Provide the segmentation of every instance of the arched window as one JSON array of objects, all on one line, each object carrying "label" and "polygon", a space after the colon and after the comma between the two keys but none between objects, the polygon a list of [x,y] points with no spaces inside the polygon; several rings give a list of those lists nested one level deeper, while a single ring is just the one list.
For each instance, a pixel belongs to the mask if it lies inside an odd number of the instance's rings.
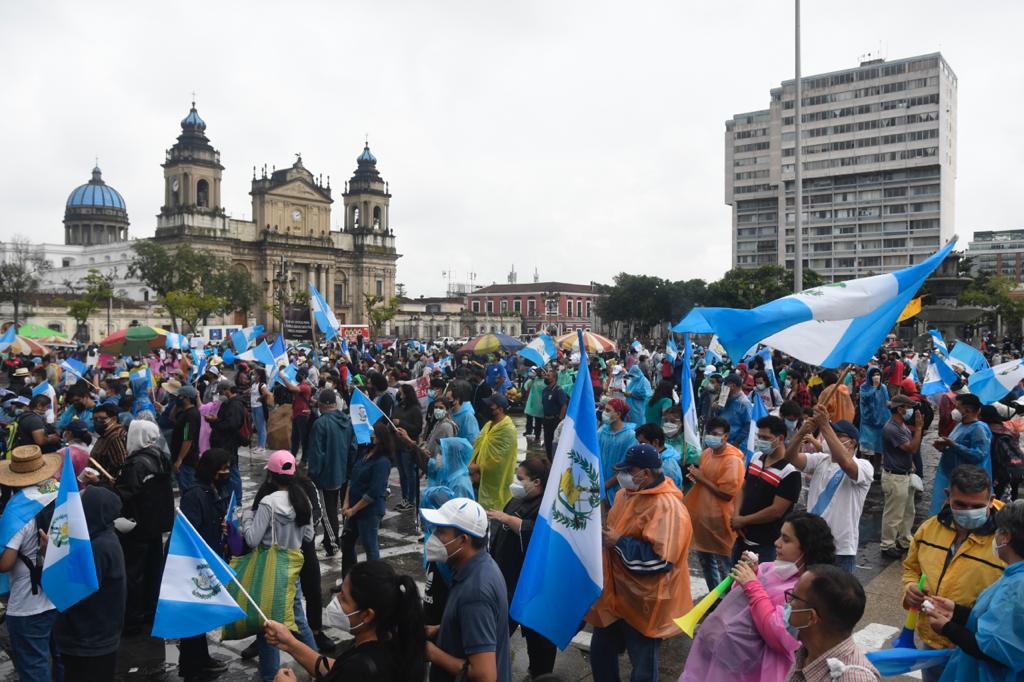
[{"label": "arched window", "polygon": [[381,210],[379,206],[375,206],[373,210],[373,229],[380,229],[382,222],[382,215]]},{"label": "arched window", "polygon": [[197,206],[202,207],[209,207],[209,184],[204,178],[198,181],[196,188],[197,200]]}]

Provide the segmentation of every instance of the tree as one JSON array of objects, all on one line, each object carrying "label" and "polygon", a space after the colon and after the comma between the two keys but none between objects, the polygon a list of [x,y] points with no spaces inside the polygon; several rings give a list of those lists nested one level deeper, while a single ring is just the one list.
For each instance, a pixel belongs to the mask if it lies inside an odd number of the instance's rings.
[{"label": "tree", "polygon": [[247,319],[249,313],[259,301],[260,295],[260,290],[244,267],[238,264],[226,268],[222,268],[215,272],[206,289],[209,293],[225,299],[225,306],[218,313],[224,315],[237,311],[242,312]]},{"label": "tree", "polygon": [[396,291],[396,298],[405,298],[407,294],[407,290],[406,286],[402,283],[396,283],[395,287]]},{"label": "tree", "polygon": [[376,339],[382,329],[384,324],[395,317],[399,310],[399,301],[394,297],[389,301],[385,301],[384,297],[373,294],[364,293],[364,300],[367,313],[370,320],[371,336]]},{"label": "tree", "polygon": [[997,314],[1002,316],[1004,325],[1008,325],[1012,328],[1019,328],[1020,321],[1024,316],[1024,301],[1011,295],[1015,286],[1013,281],[1006,277],[981,271],[958,297],[957,302],[962,305],[977,306],[991,309],[988,316],[993,323]]},{"label": "tree", "polygon": [[652,276],[621,273],[614,278],[614,285],[601,287],[602,296],[597,303],[597,312],[604,320],[624,323],[627,327],[626,333],[630,336],[646,335],[654,328],[669,322],[678,321],[690,308],[703,302],[706,296],[706,283],[699,279],[673,282]]},{"label": "tree", "polygon": [[[706,305],[719,307],[752,308],[792,293],[792,272],[778,265],[767,265],[754,269],[735,268],[730,270],[719,280],[708,285]],[[804,269],[803,274],[804,289],[820,286],[825,282],[814,270]]]},{"label": "tree", "polygon": [[[205,287],[211,284],[220,270],[218,262],[212,254],[195,251],[190,245],[183,245],[173,252],[168,251],[163,245],[151,240],[138,240],[132,244],[136,254],[128,268],[128,274],[138,278],[155,292],[159,301],[165,300],[171,292],[190,293],[199,298],[209,295],[205,291]],[[164,304],[171,319],[173,331],[178,331],[178,308]],[[179,295],[173,300],[181,300]],[[213,293],[214,298],[221,298]]]},{"label": "tree", "polygon": [[64,305],[68,306],[67,314],[77,322],[76,337],[80,335],[88,319],[113,296],[113,276],[103,276],[98,269],[90,268],[87,275],[81,280],[81,284],[76,284],[65,280],[65,286],[74,297],[58,299],[54,301],[59,305]]},{"label": "tree", "polygon": [[32,246],[26,237],[14,237],[10,243],[6,260],[0,266],[0,300],[12,302],[14,323],[18,325],[20,321],[20,309],[30,295],[36,292],[44,274],[50,270],[51,264],[46,259],[41,248]]},{"label": "tree", "polygon": [[173,320],[181,319],[191,333],[197,333],[198,321],[207,319],[211,315],[224,308],[228,301],[222,297],[202,293],[190,288],[190,290],[174,290],[158,299],[159,303],[164,307]]}]

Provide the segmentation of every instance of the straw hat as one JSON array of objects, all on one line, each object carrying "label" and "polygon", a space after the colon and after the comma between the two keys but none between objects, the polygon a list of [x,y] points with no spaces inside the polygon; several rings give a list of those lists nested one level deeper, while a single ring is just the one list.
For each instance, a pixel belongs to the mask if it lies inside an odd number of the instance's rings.
[{"label": "straw hat", "polygon": [[165,382],[162,385],[166,393],[177,396],[178,392],[182,387],[182,383],[175,379],[170,379]]},{"label": "straw hat", "polygon": [[41,450],[38,445],[31,444],[17,447],[11,451],[9,460],[0,461],[0,484],[19,488],[33,485],[54,477],[60,469],[62,462],[61,455],[56,453],[42,454]]},{"label": "straw hat", "polygon": [[14,370],[13,377],[29,377],[29,371],[27,367],[19,367]]}]

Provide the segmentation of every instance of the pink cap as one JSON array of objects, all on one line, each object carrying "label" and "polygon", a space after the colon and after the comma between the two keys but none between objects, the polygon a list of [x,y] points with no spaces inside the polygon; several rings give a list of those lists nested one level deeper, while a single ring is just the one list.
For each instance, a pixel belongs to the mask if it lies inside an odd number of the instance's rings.
[{"label": "pink cap", "polygon": [[277,450],[272,453],[269,458],[265,468],[272,473],[291,476],[294,475],[296,468],[295,458],[292,453],[286,450]]}]

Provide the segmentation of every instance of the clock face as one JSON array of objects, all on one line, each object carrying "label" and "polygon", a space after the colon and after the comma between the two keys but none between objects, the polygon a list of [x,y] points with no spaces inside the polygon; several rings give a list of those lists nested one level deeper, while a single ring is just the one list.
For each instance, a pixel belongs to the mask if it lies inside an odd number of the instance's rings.
[{"label": "clock face", "polygon": [[179,183],[178,179],[174,179],[172,182],[172,191],[178,191],[179,187]]},{"label": "clock face", "polygon": [[293,221],[297,222],[301,219],[302,215],[300,211],[297,209],[292,212],[292,215]]}]

